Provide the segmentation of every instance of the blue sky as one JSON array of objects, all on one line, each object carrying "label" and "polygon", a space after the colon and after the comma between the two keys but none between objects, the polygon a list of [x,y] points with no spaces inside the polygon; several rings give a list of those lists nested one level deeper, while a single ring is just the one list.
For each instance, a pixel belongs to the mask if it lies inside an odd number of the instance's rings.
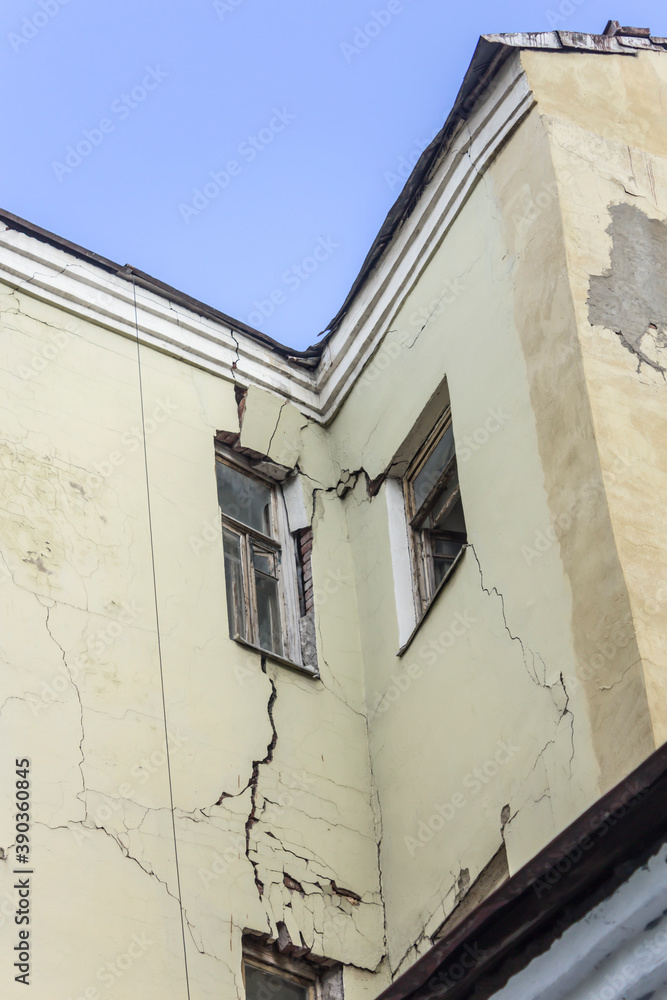
[{"label": "blue sky", "polygon": [[1,207],[122,264],[129,263],[294,347],[309,346],[337,311],[399,190],[409,164],[440,129],[453,101],[480,34],[499,31],[566,29],[601,32],[609,17],[667,36],[665,2],[577,0],[448,3],[440,0],[124,0],[5,0],[0,15],[3,154],[0,165]]}]

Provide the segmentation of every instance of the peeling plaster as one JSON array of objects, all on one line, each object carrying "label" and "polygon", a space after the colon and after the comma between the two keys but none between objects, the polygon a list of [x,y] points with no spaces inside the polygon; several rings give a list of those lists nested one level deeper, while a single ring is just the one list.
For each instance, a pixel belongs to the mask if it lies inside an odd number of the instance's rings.
[{"label": "peeling plaster", "polygon": [[660,373],[664,380],[666,368],[663,362],[667,357],[667,291],[663,277],[667,271],[667,223],[659,219],[651,219],[635,205],[617,204],[609,207],[611,219],[607,232],[612,239],[610,268],[605,274],[591,276],[588,304],[590,322],[614,331],[625,348],[637,358],[637,374],[643,363]]}]

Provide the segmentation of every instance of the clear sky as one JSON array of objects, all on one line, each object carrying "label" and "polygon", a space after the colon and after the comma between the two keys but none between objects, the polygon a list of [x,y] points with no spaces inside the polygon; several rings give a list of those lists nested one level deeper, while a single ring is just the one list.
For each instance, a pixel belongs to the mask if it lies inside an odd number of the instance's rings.
[{"label": "clear sky", "polygon": [[480,33],[561,29],[601,32],[610,17],[667,36],[665,1],[617,0],[561,0],[494,2],[431,0],[30,0],[2,0],[0,22],[3,157],[0,162],[0,207],[123,264],[127,262],[296,348],[311,345],[341,305],[386,214],[399,192],[409,164],[439,130],[452,104]]}]

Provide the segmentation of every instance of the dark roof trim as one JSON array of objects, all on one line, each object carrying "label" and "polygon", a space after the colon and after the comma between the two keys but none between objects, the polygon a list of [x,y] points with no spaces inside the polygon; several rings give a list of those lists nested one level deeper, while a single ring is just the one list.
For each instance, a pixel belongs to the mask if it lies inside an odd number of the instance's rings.
[{"label": "dark roof trim", "polygon": [[378,1000],[487,1000],[576,921],[622,884],[667,838],[667,745],[662,746],[626,779],[600,799],[526,865],[499,888],[381,994]]},{"label": "dark roof trim", "polygon": [[279,354],[287,360],[312,370],[321,356],[324,344],[340,325],[359,291],[378,264],[395,235],[411,213],[453,139],[504,62],[516,49],[571,50],[636,55],[639,48],[666,51],[667,39],[650,36],[650,29],[622,27],[615,21],[609,21],[602,35],[558,31],[535,33],[494,34],[481,36],[452,109],[439,133],[421,155],[398,198],[390,210],[341,308],[322,333],[323,339],[303,351],[289,348],[257,330],[129,265],[123,266],[0,209],[0,223],[76,256],[127,280],[135,279],[136,284],[202,316],[227,325]]},{"label": "dark roof trim", "polygon": [[483,36],[479,41],[453,107],[440,131],[421,155],[401,192],[388,214],[362,265],[360,270],[341,308],[322,333],[328,340],[343,320],[357,294],[379,262],[397,232],[411,213],[460,127],[470,115],[479,97],[488,86],[489,82],[512,52],[511,47],[487,42]]},{"label": "dark roof trim", "polygon": [[9,228],[23,233],[103,269],[108,272],[129,281],[134,278],[136,285],[202,316],[224,324],[275,351],[286,359],[293,359],[297,362],[302,359],[318,358],[323,350],[320,344],[301,352],[283,345],[263,333],[184,293],[128,264],[123,266],[39,227],[0,208],[0,221]]},{"label": "dark roof trim", "polygon": [[665,39],[650,37],[650,29],[626,27],[620,27],[617,22],[609,21],[603,35],[561,31],[534,33],[492,34],[481,36],[452,109],[443,127],[419,159],[398,198],[390,210],[341,308],[322,333],[327,340],[340,325],[359,291],[378,264],[395,235],[411,213],[460,127],[468,118],[493,77],[512,52],[518,49],[533,49],[559,51],[580,51],[624,55],[636,55],[639,48],[647,48],[657,51],[665,51]]}]

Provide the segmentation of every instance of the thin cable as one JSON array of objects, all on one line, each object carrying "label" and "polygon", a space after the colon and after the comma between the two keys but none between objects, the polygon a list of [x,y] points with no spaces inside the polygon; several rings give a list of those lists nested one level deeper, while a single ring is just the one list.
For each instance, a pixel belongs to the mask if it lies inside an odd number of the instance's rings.
[{"label": "thin cable", "polygon": [[185,930],[180,878],[171,771],[165,694],[160,632],[153,535],[152,523],[144,411],[143,388],[141,366],[136,290],[134,275],[132,275],[136,336],[143,442],[150,545],[155,609],[156,629],[162,700],[169,790],[177,884],[177,889],[181,923],[187,996],[190,1000],[190,992],[188,968]]}]

